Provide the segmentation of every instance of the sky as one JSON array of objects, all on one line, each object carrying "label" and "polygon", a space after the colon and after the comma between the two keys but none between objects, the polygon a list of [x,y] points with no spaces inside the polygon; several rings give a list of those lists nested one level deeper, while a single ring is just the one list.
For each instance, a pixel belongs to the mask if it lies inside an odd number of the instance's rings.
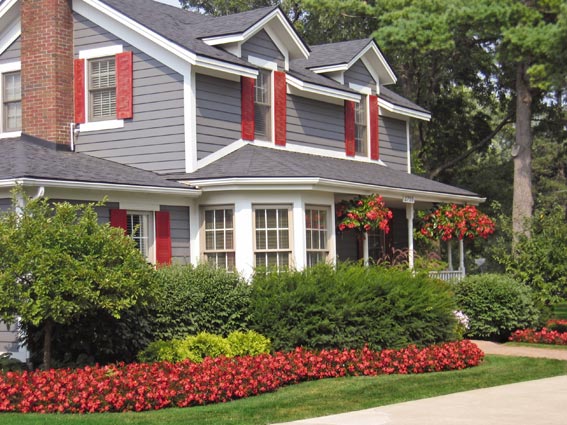
[{"label": "sky", "polygon": [[155,1],[166,4],[174,6],[180,6],[179,0],[153,0]]}]

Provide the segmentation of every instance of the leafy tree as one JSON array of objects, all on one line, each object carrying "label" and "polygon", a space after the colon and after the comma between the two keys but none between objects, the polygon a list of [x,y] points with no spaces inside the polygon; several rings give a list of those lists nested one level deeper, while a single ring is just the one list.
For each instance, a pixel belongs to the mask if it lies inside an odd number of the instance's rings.
[{"label": "leafy tree", "polygon": [[94,204],[51,203],[47,198],[31,199],[21,189],[14,191],[13,210],[0,214],[0,318],[8,322],[20,317],[24,325],[42,326],[44,331],[43,362],[45,369],[51,366],[51,346],[54,324],[66,324],[97,309],[116,317],[124,310],[132,306],[140,299],[151,294],[154,275],[152,266],[148,265],[131,238],[126,237],[122,230],[98,223]]}]

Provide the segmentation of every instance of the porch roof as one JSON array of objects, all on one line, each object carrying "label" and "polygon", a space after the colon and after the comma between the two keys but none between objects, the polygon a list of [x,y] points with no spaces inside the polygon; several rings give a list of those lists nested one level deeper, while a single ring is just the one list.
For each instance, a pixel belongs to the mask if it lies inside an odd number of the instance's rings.
[{"label": "porch roof", "polygon": [[376,163],[327,157],[274,148],[263,147],[248,143],[238,149],[192,173],[172,174],[164,175],[169,179],[186,182],[204,188],[208,185],[217,186],[223,181],[244,184],[248,181],[260,182],[264,178],[272,184],[278,184],[278,178],[284,184],[291,184],[295,181],[309,179],[315,184],[323,182],[327,185],[335,185],[347,194],[349,187],[355,194],[363,185],[367,190],[395,192],[406,197],[421,193],[421,200],[430,200],[434,202],[446,201],[479,203],[485,200],[477,194],[467,190],[387,167]]}]

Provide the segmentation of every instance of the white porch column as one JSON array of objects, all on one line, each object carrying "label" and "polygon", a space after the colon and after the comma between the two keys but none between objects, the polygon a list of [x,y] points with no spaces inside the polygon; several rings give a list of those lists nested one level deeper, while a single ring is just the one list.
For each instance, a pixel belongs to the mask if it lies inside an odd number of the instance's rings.
[{"label": "white porch column", "polygon": [[299,271],[306,267],[306,243],[305,210],[301,197],[297,197],[293,203],[293,218],[292,222],[293,230],[293,253],[294,261],[290,264]]},{"label": "white porch column", "polygon": [[195,201],[190,204],[189,212],[190,212],[189,218],[190,232],[190,258],[191,264],[196,265],[201,261],[201,221],[200,217],[199,204]]},{"label": "white porch column", "polygon": [[368,233],[364,232],[362,236],[363,238],[363,255],[364,265],[367,266],[369,265],[369,246]]},{"label": "white porch column", "polygon": [[235,245],[235,260],[236,268],[243,277],[249,280],[252,276],[254,268],[254,236],[252,203],[246,199],[239,199],[235,204],[235,215],[234,222],[237,224],[234,229]]},{"label": "white porch column", "polygon": [[465,256],[464,249],[464,240],[460,238],[459,243],[459,269],[464,277],[465,274],[465,263],[464,254]]},{"label": "white porch column", "polygon": [[414,269],[414,229],[413,225],[414,213],[414,205],[415,199],[411,197],[404,197],[403,201],[406,205],[406,216],[408,223],[408,261],[409,269],[412,270]]}]

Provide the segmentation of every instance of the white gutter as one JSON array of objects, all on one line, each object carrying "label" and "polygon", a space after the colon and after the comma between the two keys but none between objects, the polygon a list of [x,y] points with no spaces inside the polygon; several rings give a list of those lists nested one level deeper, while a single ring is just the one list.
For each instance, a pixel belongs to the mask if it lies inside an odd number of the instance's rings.
[{"label": "white gutter", "polygon": [[431,114],[414,110],[412,109],[396,105],[383,99],[383,98],[379,96],[378,101],[379,106],[391,112],[410,117],[426,121],[431,121]]},{"label": "white gutter", "polygon": [[287,190],[297,190],[297,186],[302,186],[306,189],[316,189],[333,192],[339,190],[345,193],[357,193],[366,194],[379,193],[384,196],[397,198],[412,197],[417,201],[430,202],[450,202],[465,203],[477,205],[484,202],[486,198],[464,195],[406,189],[361,183],[341,181],[316,177],[282,178],[270,177],[268,178],[235,178],[192,180],[182,181],[182,183],[197,186],[204,192],[227,190],[228,185],[233,190],[243,189],[264,190],[268,189]]},{"label": "white gutter", "polygon": [[52,180],[48,179],[22,178],[16,179],[0,180],[0,188],[9,188],[18,185],[37,187],[74,189],[129,192],[137,192],[159,194],[182,195],[190,197],[199,197],[201,194],[201,190],[189,188],[186,189],[180,188],[149,186],[141,186],[121,184],[100,183],[73,181]]},{"label": "white gutter", "polygon": [[343,91],[336,89],[329,88],[311,83],[308,83],[286,73],[286,82],[293,87],[297,88],[298,90],[318,94],[324,96],[346,100],[360,102],[360,95]]}]

